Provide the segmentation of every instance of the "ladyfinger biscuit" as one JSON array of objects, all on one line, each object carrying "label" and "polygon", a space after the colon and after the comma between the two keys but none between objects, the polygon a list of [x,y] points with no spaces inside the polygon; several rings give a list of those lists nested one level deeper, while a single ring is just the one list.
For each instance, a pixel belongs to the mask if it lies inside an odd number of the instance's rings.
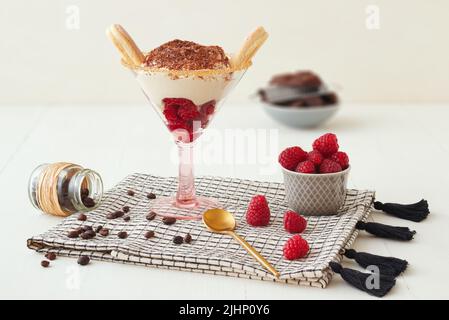
[{"label": "ladyfinger biscuit", "polygon": [[268,38],[268,34],[263,27],[260,26],[248,36],[243,45],[237,54],[233,56],[231,60],[231,64],[234,68],[244,64],[251,61],[252,58],[267,39]]},{"label": "ladyfinger biscuit", "polygon": [[121,25],[115,24],[110,27],[108,31],[108,36],[111,37],[113,42],[119,50],[123,58],[127,58],[134,65],[140,66],[144,61],[145,57],[131,37]]}]

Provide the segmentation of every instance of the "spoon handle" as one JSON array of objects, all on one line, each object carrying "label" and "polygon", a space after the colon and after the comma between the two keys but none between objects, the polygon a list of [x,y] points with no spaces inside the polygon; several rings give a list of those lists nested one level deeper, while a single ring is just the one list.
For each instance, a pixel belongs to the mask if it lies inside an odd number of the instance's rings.
[{"label": "spoon handle", "polygon": [[263,266],[268,270],[277,278],[279,278],[280,274],[260,253],[241,237],[237,234],[234,232],[230,232],[234,239],[238,241],[247,251],[249,253]]}]

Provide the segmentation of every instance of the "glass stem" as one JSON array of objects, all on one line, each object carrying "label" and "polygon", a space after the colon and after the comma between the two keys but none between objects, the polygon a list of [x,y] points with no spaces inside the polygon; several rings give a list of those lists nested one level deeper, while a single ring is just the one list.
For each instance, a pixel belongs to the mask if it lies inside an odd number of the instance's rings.
[{"label": "glass stem", "polygon": [[193,168],[193,143],[186,143],[178,142],[179,158],[179,170],[178,189],[176,197],[176,206],[183,208],[190,208],[195,207],[197,203],[195,193],[194,177]]}]

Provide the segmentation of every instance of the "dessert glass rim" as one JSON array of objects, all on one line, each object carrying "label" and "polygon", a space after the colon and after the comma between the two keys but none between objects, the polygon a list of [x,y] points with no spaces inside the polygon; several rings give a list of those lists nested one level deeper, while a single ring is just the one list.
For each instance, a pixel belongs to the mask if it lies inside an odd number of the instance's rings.
[{"label": "dessert glass rim", "polygon": [[139,65],[130,64],[122,59],[121,60],[122,65],[131,70],[136,72],[145,73],[163,73],[168,74],[175,77],[195,77],[193,76],[202,77],[212,76],[227,75],[234,73],[232,72],[244,71],[248,69],[252,65],[252,61],[248,61],[244,64],[238,66],[219,69],[209,69],[187,70],[175,70],[164,68],[158,68]]},{"label": "dessert glass rim", "polygon": [[284,172],[286,172],[289,174],[300,176],[315,176],[319,177],[328,176],[333,176],[342,175],[347,173],[350,171],[351,167],[350,165],[345,169],[341,171],[332,173],[303,173],[290,170],[287,169],[278,163],[278,164]]}]

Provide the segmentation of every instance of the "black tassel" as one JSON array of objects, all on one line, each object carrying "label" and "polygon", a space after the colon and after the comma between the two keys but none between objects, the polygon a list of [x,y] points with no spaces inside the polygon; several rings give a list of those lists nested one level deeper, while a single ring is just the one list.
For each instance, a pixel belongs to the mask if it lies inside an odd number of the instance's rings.
[{"label": "black tassel", "polygon": [[377,266],[381,274],[396,277],[406,270],[408,263],[406,260],[399,259],[394,257],[386,257],[363,252],[358,252],[352,249],[344,250],[344,256],[350,259],[354,259],[361,267],[366,268],[369,266]]},{"label": "black tassel", "polygon": [[378,201],[374,202],[374,208],[378,210],[384,211],[384,212],[399,218],[409,220],[416,222],[420,222],[426,218],[430,212],[429,209],[427,200],[422,199],[422,200],[416,203],[412,204],[406,204],[408,205],[393,203],[382,203]]},{"label": "black tassel", "polygon": [[394,277],[389,276],[380,274],[378,279],[379,283],[377,288],[369,288],[369,283],[367,283],[368,277],[373,277],[374,275],[369,273],[365,273],[355,270],[347,268],[343,268],[339,263],[334,262],[330,262],[330,266],[332,270],[336,273],[340,274],[341,276],[346,282],[354,287],[377,297],[382,297],[386,295],[394,286],[396,281]]},{"label": "black tassel", "polygon": [[416,233],[416,231],[412,231],[406,227],[401,227],[393,226],[377,223],[369,222],[367,223],[360,221],[356,225],[356,229],[360,230],[364,230],[373,235],[378,237],[399,240],[408,241],[413,239],[413,237]]}]

